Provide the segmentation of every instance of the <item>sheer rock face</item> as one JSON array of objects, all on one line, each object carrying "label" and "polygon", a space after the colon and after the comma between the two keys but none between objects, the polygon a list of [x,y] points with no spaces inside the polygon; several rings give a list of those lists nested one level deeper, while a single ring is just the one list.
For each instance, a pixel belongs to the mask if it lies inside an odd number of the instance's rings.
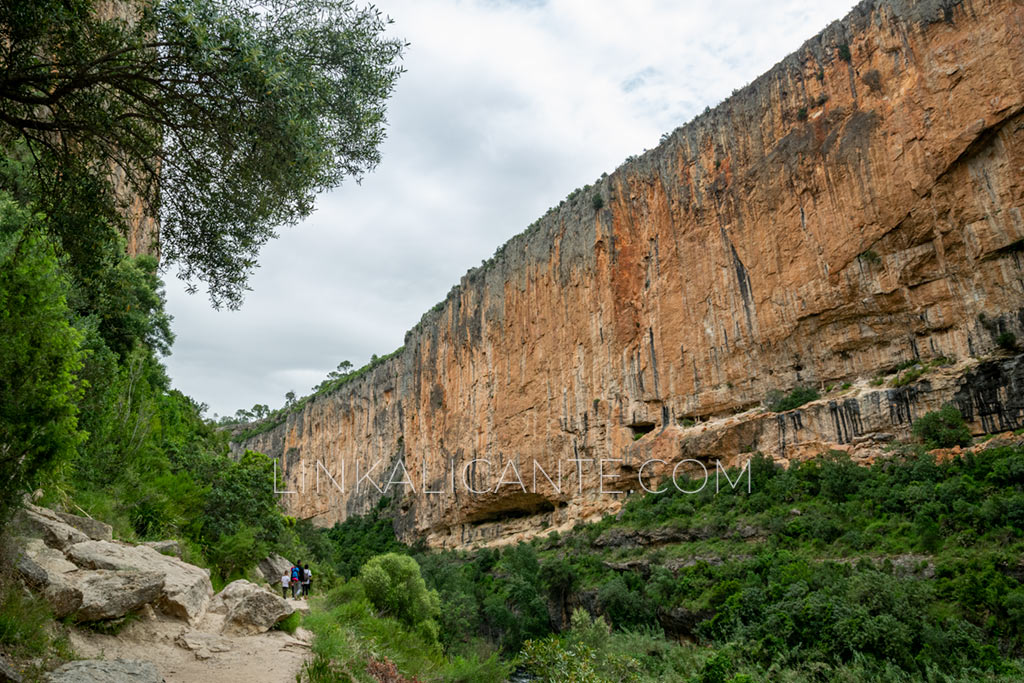
[{"label": "sheer rock face", "polygon": [[[1009,0],[878,0],[864,2],[751,84],[567,201],[501,248],[493,261],[468,273],[445,301],[408,334],[403,352],[357,379],[306,404],[275,429],[240,444],[280,459],[287,511],[327,525],[370,509],[382,495],[364,476],[382,486],[394,471],[399,515],[396,527],[406,541],[424,537],[434,547],[501,542],[616,510],[625,496],[599,493],[597,465],[568,459],[604,460],[605,489],[639,490],[635,474],[646,459],[660,459],[644,473],[663,475],[682,459],[736,463],[751,449],[789,460],[837,446],[870,456],[873,445],[907,433],[914,418],[953,399],[976,426],[1020,426],[1024,411],[1021,363],[1012,359],[977,365],[1006,331],[1024,337],[1024,7]],[[847,383],[854,386],[796,411],[779,415],[754,411],[770,390]],[[909,358],[959,358],[907,387],[873,386],[868,380]],[[562,463],[561,492],[533,468],[535,462],[554,480]],[[501,477],[525,482],[493,490]]]}]

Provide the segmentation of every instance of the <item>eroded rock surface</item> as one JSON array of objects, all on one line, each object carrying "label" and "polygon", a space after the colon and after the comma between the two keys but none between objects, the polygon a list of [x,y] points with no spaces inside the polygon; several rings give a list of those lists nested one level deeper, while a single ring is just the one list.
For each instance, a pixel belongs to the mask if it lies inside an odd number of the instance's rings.
[{"label": "eroded rock surface", "polygon": [[70,546],[66,552],[67,557],[78,566],[91,569],[134,570],[158,573],[164,575],[164,583],[158,605],[164,612],[191,622],[202,616],[208,606],[213,593],[208,570],[184,562],[177,558],[164,555],[147,546],[133,546],[105,541],[87,541]]},{"label": "eroded rock surface", "polygon": [[263,633],[296,611],[289,602],[265,588],[244,580],[237,580],[228,585],[214,598],[214,611],[222,611],[226,614],[222,630],[225,634],[244,635]]},{"label": "eroded rock surface", "polygon": [[[473,270],[407,335],[402,352],[337,389],[306,402],[276,428],[237,444],[270,454],[280,462],[278,484],[289,513],[327,525],[370,510],[386,490],[397,502],[399,536],[445,547],[504,542],[613,512],[637,485],[638,467],[657,459],[650,473],[663,480],[682,459],[735,464],[753,449],[787,462],[838,446],[869,462],[887,439],[907,436],[916,418],[950,400],[967,407],[973,430],[1024,425],[1023,385],[1007,357],[979,366],[1006,332],[1024,338],[1024,6],[1012,0],[866,0],[733,96],[665,137],[661,143],[568,199],[499,249],[493,260]],[[771,389],[844,387],[813,404],[780,415],[757,411]],[[870,382],[906,360],[957,359],[904,386]]]},{"label": "eroded rock surface", "polygon": [[99,570],[77,572],[69,576],[69,580],[81,593],[81,605],[75,612],[75,619],[79,621],[95,621],[119,618],[155,601],[160,597],[164,587],[165,575],[159,572]]}]

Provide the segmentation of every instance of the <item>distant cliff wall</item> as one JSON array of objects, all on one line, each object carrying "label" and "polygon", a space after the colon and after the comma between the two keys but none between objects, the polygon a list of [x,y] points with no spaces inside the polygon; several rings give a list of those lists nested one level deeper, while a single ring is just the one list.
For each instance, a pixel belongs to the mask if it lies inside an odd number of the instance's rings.
[{"label": "distant cliff wall", "polygon": [[[913,419],[948,400],[960,404],[976,425],[1022,426],[1024,384],[1019,363],[1008,357],[979,364],[1006,332],[1024,340],[1024,5],[1008,0],[865,1],[749,85],[587,189],[576,193],[502,248],[491,262],[466,274],[444,303],[407,335],[404,352],[333,393],[316,397],[275,429],[241,443],[280,459],[289,512],[327,524],[366,510],[382,495],[361,476],[370,470],[378,484],[395,472],[413,483],[396,486],[400,535],[447,547],[506,540],[614,510],[625,496],[600,493],[597,485],[635,491],[639,463],[659,458],[647,472],[663,475],[683,458],[734,461],[755,449],[785,460],[834,446],[866,452],[893,436],[905,435]],[[757,409],[769,391],[801,385],[833,391],[802,410],[777,415]],[[898,389],[873,378],[908,359],[956,358]],[[566,478],[561,489],[541,479],[533,490],[534,462],[553,478],[560,462]],[[494,484],[517,473],[526,486]]]}]

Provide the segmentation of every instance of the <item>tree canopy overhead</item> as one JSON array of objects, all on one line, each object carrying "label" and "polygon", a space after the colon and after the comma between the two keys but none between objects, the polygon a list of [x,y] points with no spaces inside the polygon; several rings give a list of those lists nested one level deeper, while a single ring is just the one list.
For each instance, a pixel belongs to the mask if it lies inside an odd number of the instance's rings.
[{"label": "tree canopy overhead", "polygon": [[[67,195],[84,184],[98,188],[95,207],[116,208],[115,178],[120,178],[161,223],[161,250],[165,265],[176,264],[191,288],[204,281],[214,305],[239,306],[260,248],[283,226],[295,223],[312,212],[315,195],[350,178],[358,179],[378,163],[385,130],[385,104],[402,70],[399,62],[405,43],[383,35],[390,21],[372,7],[358,8],[349,0],[11,0],[0,4],[0,146],[32,154],[39,184],[35,194],[67,207]],[[91,250],[81,234],[59,234],[72,259]]]}]

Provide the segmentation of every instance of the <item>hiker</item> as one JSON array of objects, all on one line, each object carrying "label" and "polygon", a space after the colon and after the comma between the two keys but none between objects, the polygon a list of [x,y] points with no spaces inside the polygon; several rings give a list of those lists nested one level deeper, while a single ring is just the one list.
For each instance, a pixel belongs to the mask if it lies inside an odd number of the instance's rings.
[{"label": "hiker", "polygon": [[312,573],[307,563],[304,568],[303,579],[303,596],[308,596],[310,590],[312,578]]},{"label": "hiker", "polygon": [[290,574],[286,572],[281,577],[280,582],[282,590],[282,597],[287,599],[287,593],[290,587],[291,579]]},{"label": "hiker", "polygon": [[302,572],[301,563],[291,566],[290,583],[292,591],[292,597],[294,598],[298,597],[301,587],[301,580]]}]

